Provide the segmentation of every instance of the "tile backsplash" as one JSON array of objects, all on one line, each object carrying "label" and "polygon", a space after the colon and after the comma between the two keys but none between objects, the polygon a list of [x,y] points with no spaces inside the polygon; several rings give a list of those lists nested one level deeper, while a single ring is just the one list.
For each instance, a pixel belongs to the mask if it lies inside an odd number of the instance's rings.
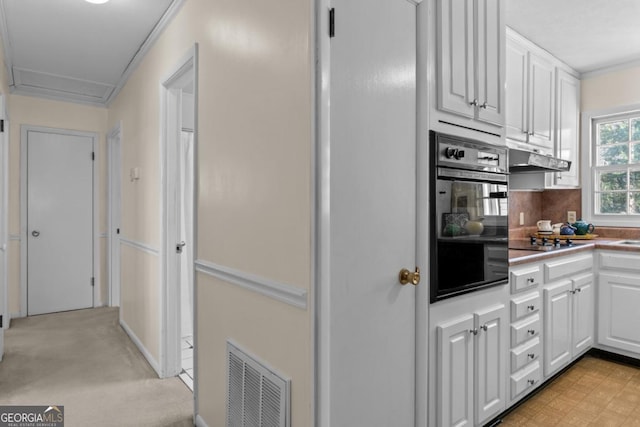
[{"label": "tile backsplash", "polygon": [[[582,218],[581,206],[581,189],[555,189],[538,192],[513,190],[509,192],[509,238],[524,238],[535,232],[537,221],[541,219],[550,220],[552,224],[557,223],[563,223],[567,221],[567,211],[576,211],[576,219]],[[640,239],[640,227],[604,227],[596,225],[595,234],[602,238],[623,239]],[[524,224],[520,224],[520,215],[522,211],[524,218]],[[583,218],[586,222],[592,222],[590,218]]]},{"label": "tile backsplash", "polygon": [[[509,192],[509,228],[512,229],[522,227],[531,227],[536,225],[537,221],[541,219],[550,220],[552,224],[566,222],[567,220],[567,211],[576,211],[577,218],[581,218],[581,189],[559,189],[557,190],[546,190],[541,192],[521,191],[514,190]],[[524,215],[524,224],[520,224],[520,215],[521,211]]]}]

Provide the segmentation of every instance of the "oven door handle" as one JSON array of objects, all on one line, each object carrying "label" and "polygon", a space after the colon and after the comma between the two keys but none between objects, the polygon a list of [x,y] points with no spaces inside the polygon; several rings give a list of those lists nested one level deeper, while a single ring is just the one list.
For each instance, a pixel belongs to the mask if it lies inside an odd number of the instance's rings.
[{"label": "oven door handle", "polygon": [[508,196],[508,192],[490,192],[489,194],[489,198],[494,199],[506,199]]}]

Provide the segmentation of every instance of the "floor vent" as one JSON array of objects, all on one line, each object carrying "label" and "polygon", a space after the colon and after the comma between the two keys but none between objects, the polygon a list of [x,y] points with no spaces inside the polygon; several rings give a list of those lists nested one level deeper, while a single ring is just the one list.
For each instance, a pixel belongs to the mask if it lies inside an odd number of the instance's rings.
[{"label": "floor vent", "polygon": [[289,403],[290,399],[290,380],[285,379],[231,343],[227,341],[228,374],[227,407],[227,427],[290,427]]}]

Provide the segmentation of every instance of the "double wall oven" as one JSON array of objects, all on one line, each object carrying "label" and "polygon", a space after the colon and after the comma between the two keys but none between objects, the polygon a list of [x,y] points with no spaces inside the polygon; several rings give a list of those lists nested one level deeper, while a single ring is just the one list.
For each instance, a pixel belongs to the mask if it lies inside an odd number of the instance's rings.
[{"label": "double wall oven", "polygon": [[430,259],[430,303],[447,298],[508,282],[508,166],[507,149],[477,141],[430,131]]}]

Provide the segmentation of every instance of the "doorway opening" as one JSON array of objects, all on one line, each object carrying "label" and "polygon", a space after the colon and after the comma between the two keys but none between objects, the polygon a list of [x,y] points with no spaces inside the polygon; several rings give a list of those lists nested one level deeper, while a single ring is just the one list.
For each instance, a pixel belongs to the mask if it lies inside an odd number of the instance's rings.
[{"label": "doorway opening", "polygon": [[195,192],[196,179],[195,165],[197,142],[197,47],[196,45],[163,83],[163,115],[164,119],[163,140],[163,195],[164,199],[163,220],[163,273],[165,289],[163,325],[165,333],[163,368],[165,376],[179,376],[193,391],[194,385],[194,287],[195,235]]}]

